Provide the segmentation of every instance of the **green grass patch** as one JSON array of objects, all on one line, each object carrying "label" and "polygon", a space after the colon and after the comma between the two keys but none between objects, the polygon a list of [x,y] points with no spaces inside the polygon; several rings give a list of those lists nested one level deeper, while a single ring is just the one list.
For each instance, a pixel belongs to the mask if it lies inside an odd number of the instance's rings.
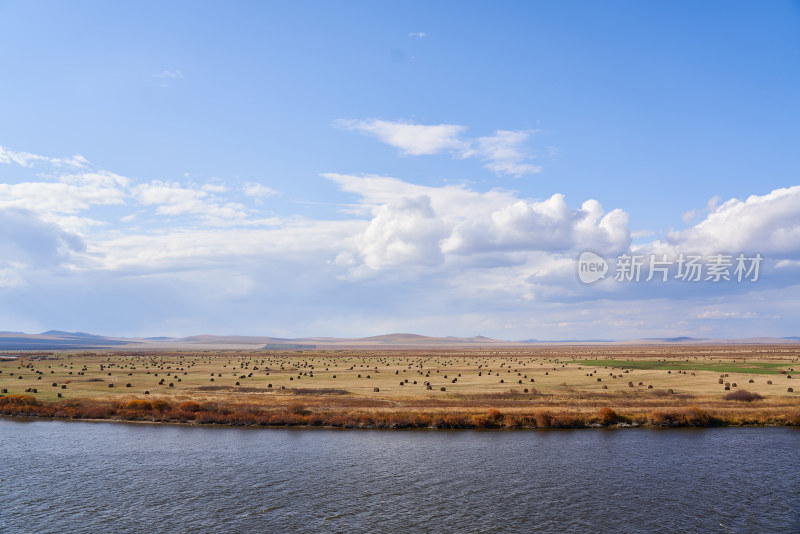
[{"label": "green grass patch", "polygon": [[611,367],[640,370],[663,370],[710,371],[723,373],[772,374],[778,374],[782,371],[792,372],[788,369],[794,365],[788,362],[702,362],[639,360],[574,360],[561,362],[590,366]]}]

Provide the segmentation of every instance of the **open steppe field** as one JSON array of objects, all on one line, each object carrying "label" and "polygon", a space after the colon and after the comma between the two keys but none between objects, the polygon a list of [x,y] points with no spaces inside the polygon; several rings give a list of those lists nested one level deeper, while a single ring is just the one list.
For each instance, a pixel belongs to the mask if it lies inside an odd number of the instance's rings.
[{"label": "open steppe field", "polygon": [[390,427],[562,427],[619,425],[800,424],[800,390],[794,391],[800,369],[800,345],[739,345],[687,346],[548,346],[520,349],[485,350],[279,351],[143,352],[123,351],[19,353],[0,362],[0,413],[59,417],[263,425],[309,425]]}]

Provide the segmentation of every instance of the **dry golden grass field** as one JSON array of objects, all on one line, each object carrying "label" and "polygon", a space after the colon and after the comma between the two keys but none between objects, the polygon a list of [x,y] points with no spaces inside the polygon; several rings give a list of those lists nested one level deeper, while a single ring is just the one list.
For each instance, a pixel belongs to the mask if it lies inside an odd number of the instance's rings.
[{"label": "dry golden grass field", "polygon": [[41,354],[17,354],[18,358],[0,361],[0,408],[1,414],[180,422],[271,425],[311,425],[381,427],[548,427],[741,424],[800,424],[800,390],[794,387],[800,380],[800,345],[784,345],[612,346],[544,346],[531,349],[476,350],[350,351],[343,350],[288,352],[262,351],[160,352],[60,352]]}]

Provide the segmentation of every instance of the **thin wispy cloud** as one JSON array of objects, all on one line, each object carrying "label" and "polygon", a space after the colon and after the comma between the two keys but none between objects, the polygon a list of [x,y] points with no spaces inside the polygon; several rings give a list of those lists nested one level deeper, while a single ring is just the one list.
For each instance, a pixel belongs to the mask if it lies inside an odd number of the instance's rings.
[{"label": "thin wispy cloud", "polygon": [[411,32],[406,35],[409,37],[423,38],[427,36],[428,35],[424,32]]},{"label": "thin wispy cloud", "polygon": [[247,182],[242,189],[244,194],[254,200],[257,204],[261,204],[267,198],[279,194],[276,190],[262,184],[257,183]]},{"label": "thin wispy cloud", "polygon": [[337,127],[375,137],[383,142],[399,149],[401,154],[414,156],[447,153],[459,159],[476,158],[484,163],[484,167],[499,175],[507,175],[518,177],[539,173],[543,167],[529,163],[535,157],[525,145],[535,131],[529,130],[496,130],[493,135],[474,138],[466,137],[467,126],[448,124],[425,125],[406,121],[388,121],[376,119],[362,120],[340,120],[334,121]]},{"label": "thin wispy cloud", "polygon": [[172,79],[179,79],[183,78],[183,73],[179,70],[164,70],[161,72],[152,76],[154,77],[167,80]]},{"label": "thin wispy cloud", "polygon": [[30,167],[38,163],[47,163],[58,166],[67,166],[79,168],[84,168],[90,163],[86,158],[79,154],[70,157],[56,158],[39,155],[26,152],[14,151],[0,145],[0,164],[15,164],[24,167]]}]

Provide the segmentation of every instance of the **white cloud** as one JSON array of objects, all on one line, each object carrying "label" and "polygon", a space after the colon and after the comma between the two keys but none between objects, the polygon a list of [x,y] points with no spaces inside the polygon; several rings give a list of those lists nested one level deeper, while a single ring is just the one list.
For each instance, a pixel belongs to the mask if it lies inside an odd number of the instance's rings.
[{"label": "white cloud", "polygon": [[51,158],[44,156],[26,152],[13,151],[4,147],[0,146],[0,163],[10,164],[13,163],[25,167],[31,167],[34,163],[45,162],[59,166],[65,165],[78,168],[83,168],[87,166],[88,160],[79,154],[71,157],[63,158]]},{"label": "white cloud", "polygon": [[141,184],[133,190],[141,205],[154,205],[158,214],[175,216],[191,214],[213,222],[233,222],[243,220],[248,216],[243,205],[232,202],[219,202],[204,188],[185,187],[177,183],[166,182],[157,180],[146,184]]},{"label": "white cloud", "polygon": [[164,69],[161,73],[155,74],[152,76],[161,79],[178,79],[183,78],[183,73],[179,70],[174,70],[172,71]]},{"label": "white cloud", "polygon": [[241,267],[247,258],[255,262],[256,270],[263,268],[269,262],[288,262],[304,269],[316,269],[323,265],[339,251],[348,246],[353,236],[365,228],[366,223],[362,221],[308,221],[304,222],[287,222],[273,229],[232,227],[228,228],[165,228],[157,232],[131,233],[90,243],[87,252],[93,260],[95,268],[116,270],[121,269],[146,271],[177,270],[229,267],[233,271]]},{"label": "white cloud", "polygon": [[40,161],[49,161],[46,157],[30,153],[22,152],[15,152],[0,146],[0,163],[10,164],[11,162],[21,166],[26,167],[30,166],[33,162]]},{"label": "white cloud", "polygon": [[223,193],[227,191],[227,187],[221,184],[204,184],[199,188],[203,191],[210,193]]},{"label": "white cloud", "polygon": [[463,126],[446,124],[432,125],[424,125],[407,122],[395,122],[379,120],[360,121],[356,120],[340,120],[335,123],[343,129],[354,130],[377,137],[380,141],[400,149],[404,155],[430,155],[450,150],[463,151],[468,147],[459,137],[467,128]]},{"label": "white cloud", "polygon": [[243,188],[243,191],[245,195],[254,199],[258,203],[263,203],[264,199],[272,196],[277,195],[277,191],[269,187],[256,183],[246,183]]},{"label": "white cloud", "polygon": [[359,252],[363,257],[364,264],[370,269],[379,270],[387,266],[408,265],[416,266],[439,264],[442,255],[438,242],[447,235],[447,229],[442,220],[432,209],[430,197],[422,195],[417,197],[404,197],[376,209],[373,217],[366,229],[357,239]]},{"label": "white cloud", "polygon": [[[479,193],[460,186],[428,187],[411,184],[392,178],[373,176],[358,177],[350,175],[325,174],[344,190],[358,194],[362,205],[371,215],[369,226],[356,240],[357,256],[344,256],[338,259],[364,266],[373,271],[403,265],[411,269],[438,265],[450,260],[483,255],[482,263],[505,264],[509,262],[508,253],[548,252],[570,254],[582,247],[591,247],[601,252],[618,252],[627,248],[630,242],[627,214],[618,209],[606,214],[597,201],[588,200],[578,209],[570,208],[559,193],[544,201],[523,200],[508,192],[494,191]],[[357,274],[364,274],[363,269],[356,269]],[[484,255],[495,255],[491,260]]]},{"label": "white cloud", "polygon": [[540,172],[542,168],[527,162],[534,157],[523,147],[533,132],[526,130],[498,130],[492,135],[473,139],[463,136],[467,129],[465,126],[449,124],[427,125],[401,121],[374,120],[339,120],[335,122],[338,127],[359,132],[376,137],[381,141],[400,150],[401,154],[414,156],[447,153],[459,158],[476,158],[484,162],[486,168],[499,175],[509,175],[517,177]]},{"label": "white cloud", "polygon": [[666,243],[685,252],[720,253],[764,253],[797,257],[800,253],[800,185],[787,188],[777,189],[767,194],[750,196],[744,201],[732,198],[718,206],[714,198],[709,204],[710,211],[706,218],[694,226],[682,231],[670,232]]},{"label": "white cloud", "polygon": [[37,214],[44,220],[58,223],[67,231],[80,232],[89,226],[99,224],[95,219],[75,216],[80,212],[89,210],[94,206],[124,205],[127,195],[126,188],[128,184],[127,178],[104,171],[61,175],[56,181],[24,182],[13,184],[0,184],[0,208],[12,208],[28,210]]},{"label": "white cloud", "polygon": [[[750,250],[770,254],[772,265],[784,267],[763,271],[759,284],[705,287],[641,284],[620,289],[620,284],[581,286],[574,273],[577,253],[588,248],[608,257],[630,250],[631,236],[625,210],[606,210],[594,199],[578,204],[560,194],[533,199],[505,190],[478,191],[466,185],[424,186],[389,177],[326,174],[342,192],[352,195],[337,220],[295,217],[261,219],[257,209],[230,201],[242,194],[258,199],[276,193],[265,185],[162,181],[138,182],[110,172],[88,168],[67,171],[52,158],[12,157],[5,152],[6,163],[52,166],[34,181],[0,184],[0,290],[9,310],[41,308],[63,320],[91,321],[89,330],[118,321],[123,332],[129,322],[154,333],[177,320],[189,334],[203,329],[298,333],[298,323],[313,333],[362,334],[364,329],[409,330],[435,334],[489,334],[512,338],[561,337],[642,337],[714,333],[726,338],[791,329],[800,311],[800,286],[793,286],[800,261],[800,241],[795,236],[800,223],[800,186],[710,206],[707,218],[687,230],[670,234],[670,240],[636,246],[714,253],[726,246],[764,245]],[[526,163],[523,136],[512,133],[492,135],[493,141],[443,135],[444,152],[494,162]],[[66,313],[45,304],[54,301],[82,302],[81,313]],[[171,306],[152,306],[170,298]],[[389,296],[376,303],[375,294]],[[409,149],[422,150],[409,141]]]},{"label": "white cloud", "polygon": [[749,319],[757,317],[757,314],[752,312],[730,311],[725,311],[717,309],[707,310],[697,315],[697,318],[702,319]]},{"label": "white cloud", "polygon": [[706,207],[702,209],[698,209],[694,208],[689,210],[682,214],[682,218],[684,222],[688,225],[693,223],[698,217],[704,216],[714,211],[715,208],[721,199],[717,196],[713,196],[707,203]]},{"label": "white cloud", "polygon": [[412,32],[407,34],[408,37],[412,37],[423,38],[427,36],[427,34],[423,32]]},{"label": "white cloud", "polygon": [[481,137],[476,140],[471,148],[464,153],[461,157],[468,157],[475,156],[488,163],[484,166],[498,174],[507,174],[517,177],[527,174],[541,173],[542,167],[523,162],[529,158],[523,147],[523,143],[529,139],[531,131],[517,131],[497,130],[493,136]]}]

